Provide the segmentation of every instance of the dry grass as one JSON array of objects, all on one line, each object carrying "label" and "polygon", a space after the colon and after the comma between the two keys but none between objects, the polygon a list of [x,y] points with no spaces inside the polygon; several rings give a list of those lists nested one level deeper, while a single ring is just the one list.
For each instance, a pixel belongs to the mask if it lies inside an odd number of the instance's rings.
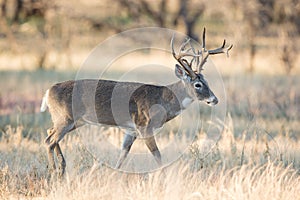
[{"label": "dry grass", "polygon": [[[42,94],[52,83],[72,78],[75,73],[69,73],[45,71],[29,72],[3,72],[1,79],[7,87],[1,87],[1,94],[2,102],[9,102],[6,96],[10,96],[16,103],[11,105],[11,109],[1,105],[0,174],[0,199],[150,199],[299,199],[300,188],[299,183],[300,179],[299,172],[300,166],[299,131],[299,80],[297,76],[264,76],[260,75],[246,76],[223,76],[227,99],[227,120],[223,122],[209,122],[210,109],[202,104],[203,119],[203,125],[196,140],[184,153],[181,159],[163,170],[141,175],[121,173],[99,164],[90,153],[78,134],[68,134],[61,143],[62,148],[67,160],[67,170],[66,177],[62,182],[55,180],[50,184],[47,180],[47,162],[46,149],[42,142],[46,135],[46,130],[50,125],[50,119],[49,114],[34,113],[38,108]],[[115,146],[120,146],[121,140],[120,132],[115,129],[104,129],[100,134],[98,128],[84,127],[79,130],[90,136],[98,134],[100,138],[107,137]],[[160,147],[165,146],[172,137],[177,121],[175,120],[166,127],[170,132],[158,141]],[[217,137],[206,131],[208,125],[216,128]],[[135,143],[133,150],[139,151],[145,147],[142,143]],[[23,102],[24,106],[16,109],[18,102]],[[36,104],[26,103],[31,97]],[[108,157],[101,151],[97,151],[98,155]],[[206,75],[210,76],[210,71],[206,70]],[[4,113],[3,108],[8,108]]]},{"label": "dry grass", "polygon": [[[236,138],[230,128],[225,128],[219,141],[209,139],[205,133],[201,133],[198,138],[184,154],[181,159],[163,170],[147,174],[128,174],[115,171],[96,162],[91,155],[87,152],[76,134],[67,136],[62,145],[68,164],[66,178],[62,181],[47,182],[47,171],[46,167],[47,161],[45,147],[38,142],[22,137],[22,127],[15,128],[9,127],[0,143],[1,158],[0,183],[0,199],[7,199],[89,199],[299,199],[300,186],[299,181],[300,156],[299,142],[281,134],[272,139],[254,129],[249,138],[244,137]],[[110,134],[110,130],[102,132],[105,135]]]},{"label": "dry grass", "polygon": [[[299,56],[295,56],[295,66],[290,75],[286,76],[281,58],[281,48],[278,36],[274,35],[256,37],[257,53],[254,60],[255,72],[250,75],[245,72],[250,62],[247,38],[242,30],[244,22],[235,19],[229,23],[218,18],[216,22],[210,17],[214,15],[215,6],[225,2],[213,1],[207,3],[207,12],[195,29],[200,34],[204,25],[207,29],[208,48],[218,46],[224,37],[235,46],[230,53],[230,60],[220,55],[211,59],[222,75],[226,95],[222,96],[222,88],[218,83],[212,63],[204,69],[204,73],[210,85],[220,99],[220,104],[226,105],[226,121],[210,121],[210,108],[203,105],[201,116],[202,125],[199,130],[195,130],[197,137],[178,161],[163,169],[151,173],[139,174],[122,173],[100,164],[99,157],[108,158],[113,156],[105,154],[105,147],[96,149],[96,159],[89,149],[97,145],[96,136],[99,140],[106,139],[119,148],[123,135],[115,128],[103,129],[101,134],[98,127],[82,127],[79,131],[86,135],[87,141],[83,141],[81,134],[70,133],[60,142],[67,162],[66,176],[63,181],[56,180],[48,181],[47,160],[46,148],[42,142],[46,136],[46,129],[52,126],[49,113],[38,113],[41,99],[46,89],[56,82],[75,78],[76,73],[73,69],[78,69],[95,46],[116,32],[104,28],[100,30],[93,29],[89,23],[80,17],[85,17],[100,21],[112,16],[118,18],[122,11],[109,1],[75,1],[56,1],[59,13],[50,13],[48,25],[50,30],[48,39],[43,38],[32,21],[21,24],[18,29],[12,27],[15,37],[11,40],[5,37],[0,37],[0,199],[152,199],[300,199],[300,101]],[[107,77],[122,77],[123,72],[142,66],[132,78],[137,81],[151,82],[155,78],[162,83],[167,77],[162,71],[170,73],[175,63],[170,53],[159,51],[149,52],[133,52],[114,61],[107,72]],[[159,147],[165,147],[174,136],[178,123],[178,119],[166,125],[165,135],[158,140]],[[46,70],[34,71],[39,67],[39,61],[47,49],[48,53],[44,65]],[[142,142],[136,142],[131,152],[147,151]],[[154,71],[147,64],[160,65]],[[230,17],[229,8],[221,6]],[[97,65],[101,66],[103,61],[97,57]],[[299,45],[299,37],[292,41]],[[212,127],[213,133],[207,131],[208,126]],[[199,119],[186,120],[193,123]],[[173,7],[177,4],[169,1]],[[161,69],[162,65],[169,67]],[[177,29],[183,31],[182,26]]]}]

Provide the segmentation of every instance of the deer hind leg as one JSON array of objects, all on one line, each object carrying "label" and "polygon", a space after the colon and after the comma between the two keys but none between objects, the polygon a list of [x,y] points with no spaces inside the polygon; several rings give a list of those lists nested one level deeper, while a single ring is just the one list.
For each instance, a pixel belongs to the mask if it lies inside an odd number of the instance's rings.
[{"label": "deer hind leg", "polygon": [[[48,161],[49,163],[48,168],[51,175],[56,169],[56,167],[54,157],[54,147],[46,149],[48,150],[47,154],[48,152]],[[51,137],[54,133],[55,133],[54,128],[51,128],[47,130],[48,137],[47,138]]]},{"label": "deer hind leg", "polygon": [[145,143],[148,148],[154,157],[159,166],[161,166],[162,165],[161,156],[160,152],[157,146],[154,136],[150,136],[150,137],[145,138]]},{"label": "deer hind leg", "polygon": [[115,168],[118,169],[120,168],[127,156],[130,150],[132,145],[136,139],[136,136],[134,134],[127,132],[124,137],[121,151],[120,155]]},{"label": "deer hind leg", "polygon": [[65,173],[66,163],[60,147],[59,144],[56,144],[54,149],[57,156],[57,157],[59,164],[59,177],[63,177],[64,173]]},{"label": "deer hind leg", "polygon": [[48,136],[45,141],[45,142],[48,146],[48,156],[49,162],[50,168],[49,166],[50,173],[51,173],[56,170],[56,167],[54,159],[54,150],[55,152],[58,160],[59,176],[61,178],[64,174],[66,166],[66,163],[60,147],[58,143],[63,138],[65,134],[75,129],[76,128],[74,123],[65,123],[67,124],[62,124],[58,126],[55,126],[55,128],[52,128],[47,131],[48,132]]}]

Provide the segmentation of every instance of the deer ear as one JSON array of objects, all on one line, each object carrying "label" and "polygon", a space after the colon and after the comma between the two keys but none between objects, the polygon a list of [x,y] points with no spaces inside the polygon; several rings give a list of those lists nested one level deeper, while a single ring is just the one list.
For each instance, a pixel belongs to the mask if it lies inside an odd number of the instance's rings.
[{"label": "deer ear", "polygon": [[176,64],[175,67],[175,74],[178,78],[183,80],[187,78],[188,76],[188,75],[185,71],[180,65]]}]

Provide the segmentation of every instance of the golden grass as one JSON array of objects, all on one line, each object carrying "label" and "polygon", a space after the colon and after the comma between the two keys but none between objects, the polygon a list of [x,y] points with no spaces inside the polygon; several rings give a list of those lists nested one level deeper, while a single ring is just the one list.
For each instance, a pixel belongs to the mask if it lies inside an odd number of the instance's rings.
[{"label": "golden grass", "polygon": [[[219,124],[209,124],[205,116],[211,111],[203,105],[203,129],[199,131],[198,137],[178,161],[162,170],[147,174],[129,174],[118,172],[100,164],[90,153],[78,134],[69,134],[60,142],[67,161],[67,171],[65,179],[61,182],[57,180],[48,183],[46,148],[42,142],[46,135],[46,130],[50,125],[50,115],[37,113],[40,101],[45,90],[51,85],[56,82],[75,78],[75,72],[68,69],[66,60],[60,58],[62,69],[66,68],[66,72],[44,71],[1,71],[0,116],[1,137],[0,142],[0,199],[187,199],[299,199],[300,187],[299,180],[300,159],[299,126],[299,82],[297,69],[289,76],[284,76],[280,64],[276,58],[277,54],[261,52],[255,59],[258,67],[254,75],[249,75],[244,73],[247,62],[247,52],[233,52],[231,58],[224,60],[223,56],[211,58],[213,62],[223,75],[224,86],[226,91],[227,101],[220,99],[221,103],[225,103],[228,115],[227,121]],[[143,66],[145,60],[152,60],[169,67],[174,66],[174,61],[170,62],[170,54],[157,51],[150,54],[143,54],[133,53],[127,59],[123,57],[113,63],[112,67],[117,73],[107,73],[113,76],[119,76],[130,67]],[[1,69],[7,69],[5,64],[10,64],[10,70],[14,65],[18,70],[21,62],[24,69],[32,69],[34,65],[34,55],[24,55],[25,59],[12,55],[2,57]],[[114,145],[119,147],[122,140],[120,131],[113,129],[104,129],[100,134],[97,128],[84,127],[80,130],[86,134],[107,137]],[[157,70],[141,71],[145,76],[136,76],[142,80],[149,82],[155,77],[159,81],[166,77],[162,74],[158,67]],[[212,63],[203,71],[211,87],[221,89],[216,85]],[[165,147],[175,131],[171,128],[179,122],[176,120],[167,125],[169,137],[161,137],[158,143],[160,147]],[[83,48],[72,63],[78,63],[82,62],[88,51]],[[217,127],[219,137],[214,137],[204,129],[209,125]],[[142,142],[136,142],[133,147],[132,152],[142,151],[147,152]],[[50,57],[49,62],[58,58],[55,51]],[[96,152],[103,157],[109,157],[101,151]],[[219,90],[214,90],[217,96],[223,95]],[[169,74],[173,69],[162,70]],[[133,56],[136,62],[131,65]]]},{"label": "golden grass", "polygon": [[[128,174],[116,171],[100,164],[86,151],[86,147],[80,142],[80,135],[69,134],[61,143],[67,159],[67,171],[65,179],[61,181],[55,180],[51,183],[47,182],[47,166],[46,150],[44,146],[38,142],[22,136],[22,127],[14,128],[10,127],[6,130],[4,139],[0,141],[1,160],[0,177],[0,199],[7,199],[101,199],[299,199],[300,186],[299,181],[300,156],[299,141],[292,139],[279,133],[274,139],[255,128],[247,132],[251,135],[235,138],[232,128],[233,122],[228,121],[226,127],[221,134],[223,136],[218,140],[212,140],[203,132],[199,133],[198,138],[183,155],[181,159],[162,170],[147,174]],[[100,134],[110,135],[113,129],[108,129]],[[159,145],[163,147],[165,140],[161,140]],[[87,127],[83,130],[94,130]]]},{"label": "golden grass", "polygon": [[[92,155],[78,134],[69,134],[60,142],[67,161],[67,170],[65,179],[61,182],[58,180],[48,181],[46,146],[42,142],[50,125],[50,115],[38,113],[40,101],[46,89],[56,82],[75,78],[74,69],[78,69],[94,47],[114,32],[102,29],[101,33],[92,29],[88,23],[75,19],[69,20],[61,15],[53,16],[54,22],[62,23],[63,27],[52,25],[63,30],[65,36],[52,35],[47,42],[31,23],[23,23],[17,33],[16,41],[10,41],[5,38],[0,39],[1,52],[0,59],[0,199],[158,199],[300,199],[300,146],[299,135],[300,131],[299,88],[300,57],[295,58],[295,67],[290,76],[284,76],[285,72],[280,59],[281,50],[278,44],[278,37],[257,37],[257,53],[254,61],[255,71],[252,75],[245,73],[249,63],[249,55],[244,34],[233,25],[209,23],[209,17],[204,18],[196,28],[200,34],[204,25],[213,34],[207,34],[209,48],[220,45],[224,35],[228,42],[234,44],[229,60],[224,56],[217,56],[210,58],[223,76],[227,99],[219,99],[227,105],[227,121],[219,124],[210,123],[204,118],[202,130],[197,131],[198,137],[178,161],[162,170],[146,174],[128,174],[116,171],[100,164]],[[171,54],[159,51],[147,52],[132,52],[129,56],[119,58],[112,63],[112,78],[135,67],[145,65],[145,60],[168,67],[172,70],[175,62]],[[76,10],[71,14],[95,17],[110,14],[119,15],[120,11],[115,9],[112,3],[108,8],[105,0],[100,3],[93,0],[88,3],[67,1],[55,2],[65,10]],[[108,138],[113,145],[120,146],[122,135],[118,129],[104,129],[100,134],[97,128],[83,127],[81,132]],[[136,76],[143,81],[150,81],[155,77],[159,81],[165,74],[160,75],[162,69],[142,71],[145,76]],[[177,121],[168,124],[169,136],[162,137],[158,142],[160,147],[164,147],[174,135],[172,127]],[[47,71],[33,71],[38,67],[38,61],[45,49],[49,50],[44,64]],[[217,127],[219,137],[214,137],[204,129],[209,125]],[[141,141],[133,145],[133,151],[147,151]],[[205,77],[214,78],[210,70],[212,66],[210,62],[204,71]],[[218,87],[213,79],[207,79],[211,87]],[[70,40],[69,48],[62,45],[66,39]],[[103,157],[109,157],[101,151],[96,152]],[[101,66],[101,58],[96,63]],[[202,112],[207,115],[207,107]],[[50,71],[55,68],[61,72]],[[207,9],[215,8],[209,5]],[[298,37],[294,43],[299,43]]]},{"label": "golden grass", "polygon": [[[90,153],[78,134],[70,133],[60,142],[67,161],[67,171],[65,179],[61,182],[55,180],[51,183],[47,182],[47,159],[46,148],[42,142],[46,135],[46,130],[50,125],[50,118],[48,113],[28,113],[26,108],[13,109],[8,113],[1,113],[0,168],[0,199],[159,199],[299,199],[300,188],[299,179],[300,160],[299,125],[299,80],[297,76],[232,75],[223,77],[227,98],[227,120],[218,124],[209,122],[209,108],[203,104],[202,114],[203,125],[197,138],[178,161],[163,170],[141,175],[121,173],[99,164]],[[1,87],[2,101],[10,102],[6,97],[10,95],[12,100],[26,101],[30,96],[38,103],[45,90],[55,82],[72,78],[75,73],[68,73],[49,71],[41,71],[33,72],[24,71],[20,72],[4,72],[1,76],[2,83],[7,87]],[[105,129],[100,133],[98,128],[90,127],[83,127],[80,131],[88,136],[97,135],[108,138],[113,144],[119,147],[122,140],[120,131],[116,129]],[[172,128],[178,123],[177,119],[166,126],[169,136],[164,136],[158,141],[159,147],[164,147],[173,136],[171,132],[176,132]],[[133,147],[133,151],[147,151],[142,142],[136,142]],[[218,137],[205,131],[208,125],[216,127]],[[106,156],[103,151],[98,151],[98,155]],[[207,81],[214,87],[216,82]],[[37,110],[34,105],[31,110]],[[205,74],[210,75],[209,69]],[[151,77],[151,72],[146,75]]]}]

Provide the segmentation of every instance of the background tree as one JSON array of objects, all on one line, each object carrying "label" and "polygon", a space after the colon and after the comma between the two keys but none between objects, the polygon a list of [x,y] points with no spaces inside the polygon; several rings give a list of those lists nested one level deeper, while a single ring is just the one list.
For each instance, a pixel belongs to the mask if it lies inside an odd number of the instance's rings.
[{"label": "background tree", "polygon": [[[235,47],[236,52],[247,52],[247,71],[252,73],[256,70],[255,61],[260,51],[270,49],[278,54],[277,58],[286,73],[291,73],[295,67],[297,61],[298,41],[300,30],[300,0],[254,0],[250,1],[226,0],[199,1],[195,0],[161,0],[157,1],[145,0],[118,0],[113,4],[106,0],[97,2],[93,1],[79,2],[75,4],[71,1],[21,0],[0,0],[1,17],[0,22],[0,39],[6,40],[10,50],[17,54],[21,55],[27,45],[21,45],[22,42],[26,41],[26,37],[31,38],[39,38],[40,42],[36,44],[34,48],[28,48],[29,52],[35,50],[36,67],[40,68],[49,67],[48,61],[52,50],[56,52],[55,60],[61,60],[66,55],[68,64],[72,65],[71,50],[73,36],[77,37],[83,33],[95,36],[117,33],[132,28],[151,26],[165,27],[181,31],[197,41],[204,24],[209,27],[212,37],[217,37],[223,31],[229,36],[233,35],[237,39]],[[264,42],[268,40],[276,40],[276,42]],[[57,64],[53,63],[53,67]]]}]

